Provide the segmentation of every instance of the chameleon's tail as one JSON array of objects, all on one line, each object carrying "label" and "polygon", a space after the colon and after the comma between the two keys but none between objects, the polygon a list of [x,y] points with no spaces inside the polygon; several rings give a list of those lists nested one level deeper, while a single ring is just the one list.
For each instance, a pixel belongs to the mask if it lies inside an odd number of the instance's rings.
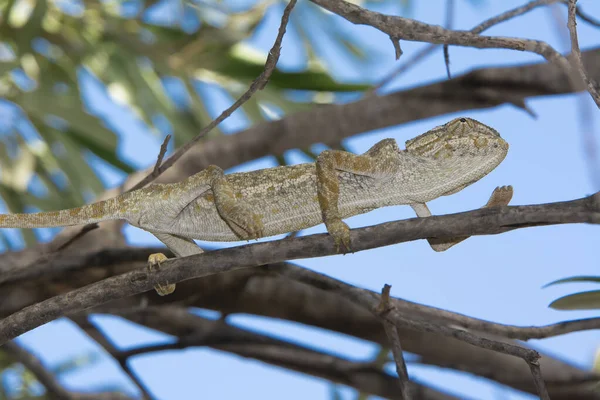
[{"label": "chameleon's tail", "polygon": [[0,214],[0,228],[29,228],[52,227],[78,225],[116,219],[122,219],[121,204],[115,197],[107,200],[75,208],[65,210],[24,214]]}]

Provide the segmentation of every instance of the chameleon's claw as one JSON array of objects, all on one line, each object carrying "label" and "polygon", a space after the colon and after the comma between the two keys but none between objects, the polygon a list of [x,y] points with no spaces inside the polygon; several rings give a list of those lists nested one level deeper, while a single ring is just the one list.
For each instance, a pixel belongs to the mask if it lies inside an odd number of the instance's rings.
[{"label": "chameleon's claw", "polygon": [[[159,269],[162,262],[167,260],[167,258],[164,254],[160,253],[154,253],[149,256],[148,261],[148,269],[152,274]],[[174,292],[176,285],[172,284],[165,283],[165,284],[158,283],[153,287],[160,296],[165,296],[170,294]]]},{"label": "chameleon's claw", "polygon": [[[335,220],[337,221],[332,221],[326,224],[327,229],[330,235],[333,237],[336,250],[336,252],[344,254],[352,252],[351,246],[350,231],[348,225],[344,222],[340,220]],[[344,250],[341,249],[343,244]]]}]

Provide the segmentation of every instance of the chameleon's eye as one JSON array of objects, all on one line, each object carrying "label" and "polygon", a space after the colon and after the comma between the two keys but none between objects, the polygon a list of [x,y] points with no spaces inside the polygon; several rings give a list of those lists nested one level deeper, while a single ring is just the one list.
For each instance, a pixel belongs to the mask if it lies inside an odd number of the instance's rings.
[{"label": "chameleon's eye", "polygon": [[460,118],[460,122],[464,122],[463,123],[467,121],[465,118]]}]

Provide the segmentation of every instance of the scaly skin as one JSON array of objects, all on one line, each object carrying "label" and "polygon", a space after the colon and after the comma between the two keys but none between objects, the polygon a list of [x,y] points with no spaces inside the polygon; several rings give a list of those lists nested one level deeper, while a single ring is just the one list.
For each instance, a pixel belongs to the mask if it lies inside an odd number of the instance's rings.
[{"label": "scaly skin", "polygon": [[[411,205],[419,217],[431,215],[425,203],[438,197],[455,193],[487,175],[505,158],[509,146],[495,130],[473,119],[458,118],[406,142],[406,150],[400,150],[393,139],[383,139],[361,156],[337,150],[327,150],[320,154],[315,163],[279,167],[225,176],[219,167],[211,166],[181,182],[172,184],[157,184],[101,202],[73,209],[42,213],[0,215],[0,227],[26,228],[77,225],[113,219],[124,219],[133,225],[153,233],[179,257],[202,252],[191,239],[218,241],[247,240],[305,229],[323,222],[334,239],[338,250],[351,251],[349,229],[342,219],[381,207],[395,205]],[[512,195],[512,187],[496,189],[486,207],[508,204]],[[458,238],[430,244],[439,252],[466,238]],[[152,255],[148,263],[153,268],[158,267],[165,256]],[[160,294],[170,294],[175,285],[156,285]]]}]

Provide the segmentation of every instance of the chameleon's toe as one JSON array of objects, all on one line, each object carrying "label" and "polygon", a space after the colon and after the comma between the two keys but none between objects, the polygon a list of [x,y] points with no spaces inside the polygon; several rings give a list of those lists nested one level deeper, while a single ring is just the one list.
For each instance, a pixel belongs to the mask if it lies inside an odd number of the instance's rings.
[{"label": "chameleon's toe", "polygon": [[[148,261],[148,269],[152,274],[159,269],[161,263],[167,260],[167,258],[164,254],[160,253],[154,253],[149,256]],[[154,288],[159,295],[164,296],[168,295],[174,292],[176,286],[175,284],[161,283],[156,283]]]},{"label": "chameleon's toe", "polygon": [[347,224],[340,220],[336,220],[338,221],[333,221],[327,224],[327,229],[330,235],[333,237],[336,250],[336,252],[346,254],[344,253],[352,252],[351,247],[350,230]]},{"label": "chameleon's toe", "polygon": [[498,187],[494,190],[486,206],[486,207],[507,206],[511,200],[513,195],[513,190],[512,186],[508,185],[509,186],[504,186]]}]

